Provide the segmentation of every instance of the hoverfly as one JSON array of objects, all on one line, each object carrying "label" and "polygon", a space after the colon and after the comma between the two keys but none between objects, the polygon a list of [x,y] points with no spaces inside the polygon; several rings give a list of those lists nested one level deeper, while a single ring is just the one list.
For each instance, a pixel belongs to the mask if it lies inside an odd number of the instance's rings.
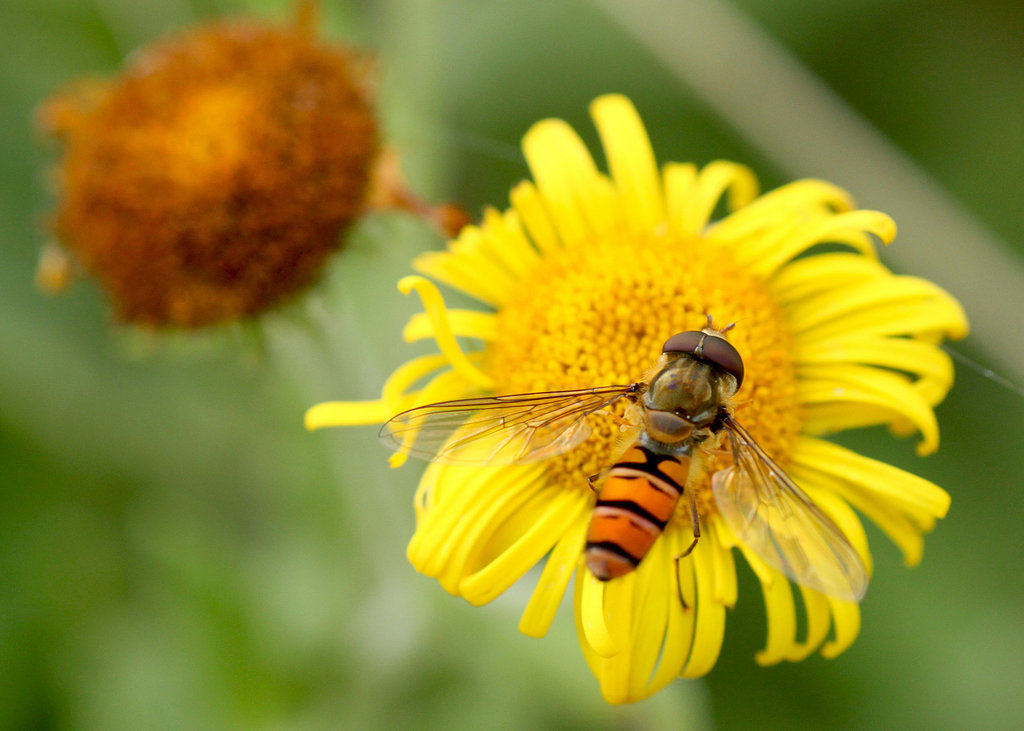
[{"label": "hoverfly", "polygon": [[598,580],[609,581],[635,570],[671,519],[683,494],[687,494],[694,540],[682,556],[692,551],[700,537],[700,521],[693,492],[686,487],[704,467],[705,450],[726,440],[734,464],[713,474],[712,488],[717,508],[733,532],[764,561],[800,585],[842,599],[858,601],[866,591],[867,575],[860,557],[840,530],[759,446],[733,416],[730,401],[742,384],[745,369],[739,352],[724,337],[730,327],[714,330],[710,316],[705,329],[676,333],[665,342],[661,356],[643,382],[593,388],[454,400],[418,407],[396,415],[381,428],[380,439],[393,450],[440,463],[519,464],[550,458],[579,446],[591,432],[591,418],[613,418],[606,408],[623,399],[631,403],[627,415],[636,438],[613,466],[590,482],[603,477],[588,531],[585,552],[586,565]]}]

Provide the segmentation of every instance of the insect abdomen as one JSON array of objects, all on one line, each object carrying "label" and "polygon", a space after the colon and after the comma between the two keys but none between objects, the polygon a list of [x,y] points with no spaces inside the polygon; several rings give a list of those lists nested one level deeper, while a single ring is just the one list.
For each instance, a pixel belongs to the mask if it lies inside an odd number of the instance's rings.
[{"label": "insect abdomen", "polygon": [[611,468],[601,489],[588,531],[585,555],[588,567],[597,579],[605,581],[624,575],[634,570],[649,551],[671,517],[681,494],[689,471],[689,457],[685,455],[659,455],[640,445],[634,445],[625,452],[619,462]]}]

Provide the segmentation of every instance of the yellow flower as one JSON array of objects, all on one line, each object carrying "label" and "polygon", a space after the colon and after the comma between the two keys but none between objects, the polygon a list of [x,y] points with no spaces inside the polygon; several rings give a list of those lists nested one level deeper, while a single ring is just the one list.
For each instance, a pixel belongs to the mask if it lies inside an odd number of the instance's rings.
[{"label": "yellow flower", "polygon": [[[845,192],[821,180],[800,180],[758,197],[757,181],[747,168],[731,163],[669,164],[658,170],[642,123],[628,99],[605,95],[591,105],[611,174],[601,174],[575,131],[561,120],[540,121],[525,136],[524,149],[534,180],[513,188],[511,210],[486,210],[481,226],[467,227],[446,251],[420,256],[415,269],[482,302],[489,310],[447,309],[436,286],[422,276],[407,276],[398,287],[421,295],[426,312],[412,317],[403,335],[408,342],[434,337],[441,352],[413,359],[390,376],[378,402],[319,404],[306,414],[309,428],[382,422],[400,411],[428,403],[480,395],[551,391],[636,382],[653,365],[666,338],[680,331],[701,329],[709,312],[720,323],[737,323],[728,335],[747,369],[734,403],[738,419],[847,537],[870,572],[869,548],[855,508],[878,524],[901,549],[909,566],[921,559],[922,537],[948,509],[949,496],[932,483],[817,437],[851,427],[886,424],[896,433],[920,432],[919,454],[938,448],[938,430],[933,408],[952,386],[953,367],[937,343],[968,331],[963,309],[947,293],[925,280],[892,274],[876,258],[872,235],[887,243],[896,235],[892,220],[880,212],[856,210]],[[714,455],[708,470],[685,486],[696,498],[703,536],[691,554],[677,560],[693,539],[685,500],[635,572],[601,583],[586,568],[581,554],[596,496],[587,479],[612,465],[619,427],[610,419],[579,447],[546,461],[512,466],[429,465],[415,497],[417,528],[407,552],[417,570],[437,578],[448,591],[478,605],[491,601],[547,557],[519,628],[531,637],[544,635],[574,574],[576,626],[585,656],[609,703],[631,702],[649,696],[677,676],[700,677],[714,666],[723,640],[726,612],[737,600],[734,547],[745,557],[762,584],[768,620],[767,646],[756,657],[761,664],[801,660],[817,649],[831,658],[850,646],[859,630],[859,605],[791,584],[732,533],[718,511],[710,488],[710,473],[729,464],[728,455]],[[474,340],[480,347],[463,351],[457,338]],[[731,212],[714,220],[722,196]],[[805,629],[798,637],[797,616],[803,612]]]}]

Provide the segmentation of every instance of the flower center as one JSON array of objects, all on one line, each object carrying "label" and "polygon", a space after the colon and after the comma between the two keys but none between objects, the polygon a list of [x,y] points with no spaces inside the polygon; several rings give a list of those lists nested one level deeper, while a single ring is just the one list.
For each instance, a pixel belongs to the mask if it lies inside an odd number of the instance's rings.
[{"label": "flower center", "polygon": [[[640,235],[613,232],[547,255],[540,266],[523,280],[517,294],[498,312],[498,338],[488,351],[488,372],[495,378],[497,393],[533,392],[631,383],[643,379],[659,357],[664,341],[675,333],[704,327],[709,313],[719,327],[736,322],[727,335],[744,359],[745,379],[732,404],[737,417],[770,455],[784,465],[800,426],[794,371],[790,355],[791,337],[779,306],[761,281],[735,265],[726,252],[713,250],[698,238],[686,239],[665,232]],[[569,488],[589,490],[587,478],[609,468],[622,448],[622,430],[613,419],[594,418],[594,434],[579,447],[549,462],[549,480]],[[726,455],[716,455],[709,462],[710,468],[692,488],[703,516],[714,510],[709,475],[730,463]]]}]

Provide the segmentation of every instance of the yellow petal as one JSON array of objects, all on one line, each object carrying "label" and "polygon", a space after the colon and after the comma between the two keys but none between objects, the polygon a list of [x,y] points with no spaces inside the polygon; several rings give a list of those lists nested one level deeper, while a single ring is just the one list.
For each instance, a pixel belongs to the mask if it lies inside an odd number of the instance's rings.
[{"label": "yellow petal", "polygon": [[556,230],[563,245],[574,245],[584,240],[591,232],[584,210],[580,205],[579,180],[586,175],[584,169],[592,169],[591,175],[597,174],[589,153],[572,128],[562,120],[545,120],[534,125],[526,134],[523,141],[523,149],[534,180]]},{"label": "yellow petal", "polygon": [[833,640],[825,644],[822,648],[822,655],[827,658],[834,658],[846,650],[854,641],[859,633],[860,625],[860,612],[858,604],[829,597],[827,599],[832,612],[834,632]]},{"label": "yellow petal", "polygon": [[691,163],[668,163],[663,168],[663,181],[666,203],[666,214],[670,230],[677,235],[684,236],[696,235],[700,231],[692,222],[693,217],[690,210],[697,183],[697,166]]},{"label": "yellow petal", "polygon": [[577,576],[577,581],[581,588],[580,594],[577,598],[578,605],[576,610],[579,627],[585,640],[585,644],[601,657],[610,657],[621,651],[614,641],[604,612],[604,591],[606,584],[596,579],[590,571],[581,567]]},{"label": "yellow petal", "polygon": [[884,367],[912,374],[920,378],[912,386],[930,406],[941,400],[952,386],[954,375],[953,364],[948,355],[934,345],[909,339],[856,334],[849,337],[837,338],[809,343],[800,342],[794,347],[793,358],[798,367],[822,364],[835,364],[852,363]]},{"label": "yellow petal", "polygon": [[[487,603],[514,583],[542,558],[558,536],[552,535],[539,539],[530,529],[541,520],[550,525],[550,517],[546,513],[550,488],[546,486],[540,473],[531,471],[521,473],[516,483],[498,493],[482,494],[477,503],[464,510],[451,540],[457,544],[437,578],[445,586],[451,585],[456,593],[477,606]],[[501,541],[497,541],[497,531],[509,522],[515,522],[520,530],[504,532]]]},{"label": "yellow petal", "polygon": [[861,254],[871,257],[875,256],[874,246],[862,233],[869,232],[881,239],[883,243],[889,243],[896,234],[895,224],[889,216],[878,212],[857,210],[802,222],[782,239],[772,242],[771,248],[742,258],[748,262],[751,270],[766,279],[787,262],[808,249],[820,243],[842,243],[857,249]]},{"label": "yellow petal", "polygon": [[655,691],[648,685],[659,663],[667,626],[669,601],[678,601],[676,588],[670,581],[672,574],[671,563],[664,561],[661,553],[652,550],[637,569],[633,592],[633,618],[629,670],[629,700],[637,700],[646,697]]},{"label": "yellow petal", "polygon": [[458,345],[447,317],[447,312],[441,294],[435,285],[425,278],[417,276],[407,276],[400,280],[398,286],[400,291],[405,294],[415,290],[420,297],[432,324],[438,346],[456,371],[468,380],[487,390],[493,389],[493,380],[485,373],[472,364]]},{"label": "yellow petal", "polygon": [[737,583],[735,565],[731,549],[731,544],[727,544],[722,537],[720,522],[716,521],[707,526],[707,540],[713,541],[715,549],[713,552],[715,560],[715,601],[730,609],[734,607],[737,600]]},{"label": "yellow petal", "polygon": [[481,230],[484,244],[491,255],[501,261],[502,265],[518,279],[530,272],[541,260],[538,250],[531,244],[522,227],[518,215],[512,210],[502,213],[490,207],[485,209]]},{"label": "yellow petal", "polygon": [[382,390],[382,400],[393,408],[392,412],[385,420],[398,413],[404,408],[410,408],[405,403],[407,399],[407,393],[412,386],[427,376],[447,366],[449,360],[442,354],[430,354],[413,359],[398,367],[387,380]]},{"label": "yellow petal", "polygon": [[305,415],[305,427],[309,430],[337,426],[349,426],[382,423],[394,415],[392,408],[384,399],[373,401],[333,402],[323,402],[308,409]]},{"label": "yellow petal", "polygon": [[414,270],[467,294],[484,303],[498,308],[507,301],[515,288],[516,280],[499,266],[478,256],[474,257],[462,252],[442,251],[444,252],[427,252],[416,257],[413,263]]},{"label": "yellow petal", "polygon": [[933,528],[935,518],[944,515],[949,505],[949,496],[930,482],[894,467],[859,455],[836,445],[820,440],[801,438],[791,457],[791,475],[803,484],[812,484],[834,492],[862,512],[882,529],[903,552],[905,564],[912,566],[920,560],[923,548],[922,533]]},{"label": "yellow petal", "polygon": [[767,637],[765,649],[755,655],[756,661],[762,665],[774,664],[788,658],[795,648],[796,616],[792,590],[788,581],[782,574],[769,566],[741,542],[738,546],[760,582],[765,604],[767,620]]},{"label": "yellow petal", "polygon": [[799,587],[805,608],[806,625],[805,638],[802,642],[795,642],[787,659],[795,662],[802,661],[822,645],[828,634],[831,624],[831,614],[828,599],[820,593],[803,587]]},{"label": "yellow petal", "polygon": [[714,161],[703,168],[696,179],[694,188],[688,197],[682,204],[683,209],[681,230],[686,233],[696,234],[701,233],[708,224],[723,194],[728,192],[730,209],[735,210],[746,205],[757,196],[759,187],[757,179],[749,168],[739,164],[723,161]]},{"label": "yellow petal", "polygon": [[534,185],[527,180],[516,185],[511,191],[510,199],[521,222],[532,241],[542,253],[554,251],[562,245],[557,231],[540,193]]},{"label": "yellow petal", "polygon": [[641,119],[634,106],[626,97],[619,95],[607,95],[598,98],[591,105],[590,110],[597,127],[608,162],[610,172],[620,196],[624,215],[631,230],[650,230],[665,222],[664,200],[653,150]]},{"label": "yellow petal", "polygon": [[786,659],[792,654],[795,648],[796,630],[796,615],[791,586],[784,578],[780,578],[769,585],[762,584],[767,617],[767,638],[765,648],[754,656],[759,665],[771,665]]},{"label": "yellow petal", "polygon": [[872,495],[902,510],[937,517],[944,517],[950,505],[950,497],[945,491],[927,480],[883,462],[866,457],[848,449],[824,440],[801,436],[795,445],[790,458],[793,464],[845,482],[853,489]]},{"label": "yellow petal", "polygon": [[[668,619],[664,642],[662,659],[650,683],[652,691],[665,686],[681,673],[690,654],[693,643],[696,624],[696,595],[697,589],[692,554],[676,562],[674,557],[680,555],[686,546],[681,545],[682,531],[670,529],[664,535],[669,539],[664,546],[660,561],[671,561],[673,565],[673,575],[676,579],[675,587],[685,600],[685,606],[677,598],[668,602]],[[690,539],[686,537],[685,542],[689,545]],[[654,550],[658,550],[657,543]]]},{"label": "yellow petal", "polygon": [[815,297],[806,298],[787,307],[787,319],[795,334],[809,342],[853,334],[896,335],[936,332],[958,338],[966,335],[967,322],[961,306],[945,292],[930,282],[913,277],[894,276],[882,279],[877,279],[846,287]]},{"label": "yellow petal", "polygon": [[[845,500],[833,491],[829,490],[827,485],[823,485],[810,480],[802,480],[797,482],[812,501],[836,526],[857,552],[861,559],[869,576],[872,571],[872,559],[863,525],[858,517]],[[790,476],[797,479],[792,473]]]},{"label": "yellow petal", "polygon": [[502,467],[481,467],[457,465],[440,465],[433,462],[424,475],[423,482],[432,488],[433,495],[418,495],[418,502],[430,508],[419,511],[417,528],[407,548],[407,556],[416,569],[426,575],[446,579],[441,583],[452,593],[459,594],[459,583],[466,574],[466,566],[471,554],[487,536],[483,534],[483,529],[524,503],[543,488],[543,465],[529,465]]},{"label": "yellow petal", "polygon": [[771,292],[780,304],[787,305],[824,293],[834,293],[838,288],[850,286],[871,280],[881,279],[891,276],[891,272],[878,260],[849,252],[835,252],[806,257],[791,262],[777,272],[770,282]]},{"label": "yellow petal", "polygon": [[580,566],[586,534],[590,519],[589,511],[585,511],[576,519],[576,523],[568,529],[555,546],[546,562],[540,578],[519,623],[519,631],[531,637],[541,637],[547,632],[565,593],[568,583],[576,568]]},{"label": "yellow petal", "polygon": [[707,233],[708,238],[718,242],[740,242],[765,230],[773,228],[783,222],[803,218],[811,214],[817,215],[851,210],[853,202],[845,191],[825,181],[806,179],[790,183],[763,195],[715,224]]},{"label": "yellow petal", "polygon": [[[584,495],[567,492],[553,494],[555,490],[549,489],[542,495],[543,507],[537,503],[519,510],[518,519],[529,526],[513,543],[483,567],[462,579],[459,587],[461,595],[475,605],[487,603],[505,591],[548,553],[556,542],[565,536],[579,517],[589,506],[589,501]],[[494,535],[494,526],[490,525],[482,531]]]},{"label": "yellow petal", "polygon": [[[473,337],[489,342],[495,341],[497,334],[497,319],[494,314],[475,310],[452,309],[448,308],[446,312],[449,325],[454,335],[458,337]],[[407,342],[415,342],[423,339],[436,337],[433,321],[427,313],[417,313],[410,318],[402,333],[403,339]]]},{"label": "yellow petal", "polygon": [[714,583],[715,559],[713,553],[715,549],[710,541],[699,541],[691,554],[694,560],[694,571],[697,585],[696,598],[696,625],[693,644],[690,655],[681,675],[688,678],[699,677],[705,674],[714,666],[720,652],[724,635],[725,619],[725,607],[715,600]]},{"label": "yellow petal", "polygon": [[798,398],[804,410],[804,432],[812,434],[824,434],[848,428],[907,420],[920,430],[922,438],[916,449],[921,456],[937,449],[939,436],[938,425],[930,405],[911,387],[906,377],[879,369],[854,365],[834,366],[799,367]]}]

